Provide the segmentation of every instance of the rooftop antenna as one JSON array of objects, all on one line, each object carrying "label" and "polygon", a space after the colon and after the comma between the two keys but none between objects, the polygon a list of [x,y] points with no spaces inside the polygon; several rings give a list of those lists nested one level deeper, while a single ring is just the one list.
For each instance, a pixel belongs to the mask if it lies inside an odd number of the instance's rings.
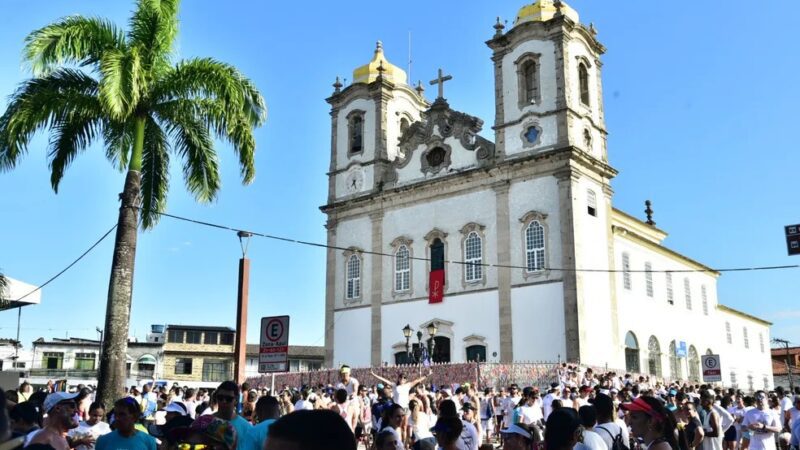
[{"label": "rooftop antenna", "polygon": [[409,29],[408,34],[408,80],[413,79],[411,78],[412,62],[412,43],[411,32]]}]

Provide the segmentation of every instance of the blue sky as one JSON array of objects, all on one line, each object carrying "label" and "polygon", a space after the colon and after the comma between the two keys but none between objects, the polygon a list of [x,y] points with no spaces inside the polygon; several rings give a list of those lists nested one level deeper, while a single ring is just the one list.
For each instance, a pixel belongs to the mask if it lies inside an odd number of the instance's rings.
[{"label": "blue sky", "polygon": [[[609,159],[621,174],[613,181],[615,206],[641,218],[645,198],[653,201],[657,225],[671,234],[664,244],[714,268],[798,264],[800,259],[786,256],[782,225],[798,223],[796,110],[799,98],[796,35],[785,19],[800,15],[800,2],[779,0],[763,7],[712,0],[689,6],[668,2],[594,1],[570,1],[585,23],[593,22],[607,50],[603,68]],[[317,208],[326,201],[330,132],[327,98],[336,75],[351,80],[353,68],[370,60],[376,40],[382,39],[388,60],[403,67],[408,58],[408,34],[412,35],[413,64],[411,79],[431,80],[440,66],[455,78],[445,86],[450,106],[492,123],[494,110],[492,65],[485,41],[491,38],[496,15],[511,23],[522,1],[467,2],[451,0],[401,2],[304,2],[184,0],[178,46],[179,57],[210,56],[236,65],[260,87],[269,105],[269,121],[257,131],[256,182],[242,187],[230,148],[220,145],[223,188],[214,205],[198,205],[183,187],[179,165],[173,167],[168,212],[265,233],[324,243],[324,216]],[[68,170],[57,195],[50,189],[46,158],[46,136],[39,135],[16,170],[0,174],[0,266],[7,275],[38,285],[67,265],[115,223],[123,177],[104,158],[100,147],[89,148]],[[140,234],[136,268],[131,334],[142,340],[152,322],[234,326],[239,245],[234,233],[164,219],[154,230]],[[260,316],[291,314],[291,344],[323,345],[325,253],[320,249],[254,238],[250,245],[251,271],[249,341],[256,341]],[[23,310],[22,341],[27,342],[39,337],[96,337],[95,327],[103,324],[113,239],[109,238],[67,273],[43,290],[43,304]],[[67,14],[104,16],[123,26],[133,5],[130,1],[5,0],[0,18],[0,111],[16,85],[28,76],[21,63],[22,40],[31,31]],[[774,322],[772,334],[800,344],[798,269],[780,271],[728,273],[719,278],[720,302]],[[16,312],[0,313],[0,337],[14,337]],[[493,139],[489,126],[482,134]],[[432,101],[435,88],[426,92]]]}]

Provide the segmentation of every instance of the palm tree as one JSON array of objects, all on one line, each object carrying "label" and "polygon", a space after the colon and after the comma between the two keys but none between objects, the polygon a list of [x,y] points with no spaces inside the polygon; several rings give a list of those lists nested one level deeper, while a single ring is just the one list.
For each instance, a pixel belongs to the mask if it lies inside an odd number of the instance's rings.
[{"label": "palm tree", "polygon": [[122,171],[127,171],[122,193],[108,293],[104,338],[99,380],[99,400],[109,402],[119,397],[126,378],[126,354],[138,223],[147,229],[155,225],[165,207],[170,155],[182,159],[185,185],[201,203],[215,200],[220,185],[217,156],[213,143],[214,135],[228,142],[238,156],[243,183],[250,183],[254,177],[254,129],[266,120],[266,104],[256,87],[233,66],[208,58],[198,58],[175,62],[173,48],[178,29],[179,0],[138,0],[126,32],[104,19],[79,16],[66,17],[33,32],[25,40],[24,57],[34,77],[22,83],[12,95],[7,109],[0,119],[0,171],[12,169],[26,151],[32,136],[42,128],[50,131],[49,155],[50,181],[56,194],[65,170],[77,155],[97,140],[103,141],[106,157]]},{"label": "palm tree", "polygon": [[7,278],[0,272],[0,307],[5,306],[9,300],[7,297],[7,291],[9,282]]}]

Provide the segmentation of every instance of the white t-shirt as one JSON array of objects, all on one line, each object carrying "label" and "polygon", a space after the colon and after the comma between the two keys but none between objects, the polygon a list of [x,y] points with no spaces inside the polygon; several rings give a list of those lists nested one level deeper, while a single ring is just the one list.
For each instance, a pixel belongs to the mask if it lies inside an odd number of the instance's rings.
[{"label": "white t-shirt", "polygon": [[477,430],[473,424],[469,422],[462,419],[462,423],[463,427],[462,432],[460,438],[463,442],[466,450],[478,450],[480,443],[480,438],[478,434]]},{"label": "white t-shirt", "polygon": [[[742,425],[744,430],[748,429],[748,425],[759,423],[768,426],[775,427],[779,425],[776,416],[769,410],[761,410],[757,408],[753,408],[745,413],[744,419]],[[751,431],[750,446],[750,450],[775,450],[774,432],[759,432]]]},{"label": "white t-shirt", "polygon": [[294,404],[294,410],[313,410],[314,408],[313,404],[310,401],[301,399]]},{"label": "white t-shirt", "polygon": [[508,397],[503,401],[504,423],[506,427],[512,424],[513,415],[513,411],[518,403],[522,397],[518,396],[516,397]]},{"label": "white t-shirt", "polygon": [[[77,427],[68,431],[68,435],[72,438],[82,438],[90,436],[97,440],[97,438],[111,432],[110,426],[104,422],[99,422],[94,425],[90,425],[84,421],[81,421]],[[94,445],[81,445],[75,448],[77,450],[94,450]]]},{"label": "white t-shirt", "polygon": [[520,422],[526,425],[534,424],[538,421],[543,419],[542,408],[536,404],[530,406],[527,405],[520,407]]},{"label": "white t-shirt", "polygon": [[416,421],[409,415],[408,423],[412,428],[414,435],[417,439],[424,439],[434,437],[430,430],[432,426],[431,420],[429,415],[423,412],[419,412],[418,416]]},{"label": "white t-shirt", "polygon": [[574,446],[574,450],[610,450],[610,446],[608,446],[605,440],[595,432],[590,430],[584,430],[583,435],[583,441],[578,443]]},{"label": "white t-shirt", "polygon": [[556,394],[549,393],[544,396],[543,401],[543,407],[544,419],[546,420],[549,416],[552,411],[552,402],[557,398]]},{"label": "white t-shirt", "polygon": [[410,389],[410,384],[402,384],[394,386],[393,393],[393,402],[397,404],[406,409],[408,408]]},{"label": "white t-shirt", "polygon": [[358,380],[351,376],[347,384],[340,382],[336,385],[336,389],[345,389],[350,397],[356,391],[359,384]]},{"label": "white t-shirt", "polygon": [[780,401],[781,424],[782,427],[783,425],[783,421],[784,413],[787,411],[791,410],[793,408],[793,404],[792,399],[788,396],[784,396]]},{"label": "white t-shirt", "polygon": [[609,449],[613,446],[613,441],[616,436],[621,434],[622,443],[627,446],[629,445],[629,434],[628,429],[624,422],[621,421],[616,423],[610,423],[599,424],[594,427],[595,432],[605,443]]}]

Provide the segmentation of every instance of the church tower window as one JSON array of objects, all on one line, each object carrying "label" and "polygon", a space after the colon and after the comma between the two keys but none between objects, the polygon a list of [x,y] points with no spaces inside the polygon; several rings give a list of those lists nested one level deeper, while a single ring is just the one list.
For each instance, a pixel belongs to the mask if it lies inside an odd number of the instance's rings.
[{"label": "church tower window", "polygon": [[587,211],[589,215],[596,217],[597,215],[596,195],[593,190],[589,189],[587,192]]},{"label": "church tower window", "polygon": [[400,131],[400,137],[402,137],[403,136],[410,125],[409,120],[404,117],[400,119],[400,123],[399,127]]},{"label": "church tower window", "polygon": [[540,86],[539,75],[540,67],[538,54],[526,53],[519,58],[516,62],[517,67],[519,107],[522,108],[532,104],[536,104],[540,102]]},{"label": "church tower window", "polygon": [[410,253],[408,247],[405,245],[401,245],[397,250],[395,254],[395,292],[403,292],[410,289]]},{"label": "church tower window", "polygon": [[465,249],[465,281],[470,282],[480,281],[483,277],[482,272],[482,240],[478,233],[473,231],[469,233],[465,241],[464,247]]},{"label": "church tower window", "polygon": [[589,77],[588,70],[585,63],[581,62],[578,67],[579,83],[580,93],[580,97],[581,103],[587,106],[590,106],[589,83]]},{"label": "church tower window", "polygon": [[361,294],[361,260],[357,254],[353,254],[348,257],[346,267],[346,299],[352,300],[360,298]]},{"label": "church tower window", "polygon": [[349,117],[348,122],[349,133],[348,134],[348,154],[351,155],[359,153],[363,151],[363,138],[364,120],[363,113],[359,111],[357,112],[354,111]]},{"label": "church tower window", "polygon": [[627,290],[631,290],[632,288],[631,280],[630,263],[630,258],[628,253],[623,253],[622,256],[623,283],[623,287]]}]

